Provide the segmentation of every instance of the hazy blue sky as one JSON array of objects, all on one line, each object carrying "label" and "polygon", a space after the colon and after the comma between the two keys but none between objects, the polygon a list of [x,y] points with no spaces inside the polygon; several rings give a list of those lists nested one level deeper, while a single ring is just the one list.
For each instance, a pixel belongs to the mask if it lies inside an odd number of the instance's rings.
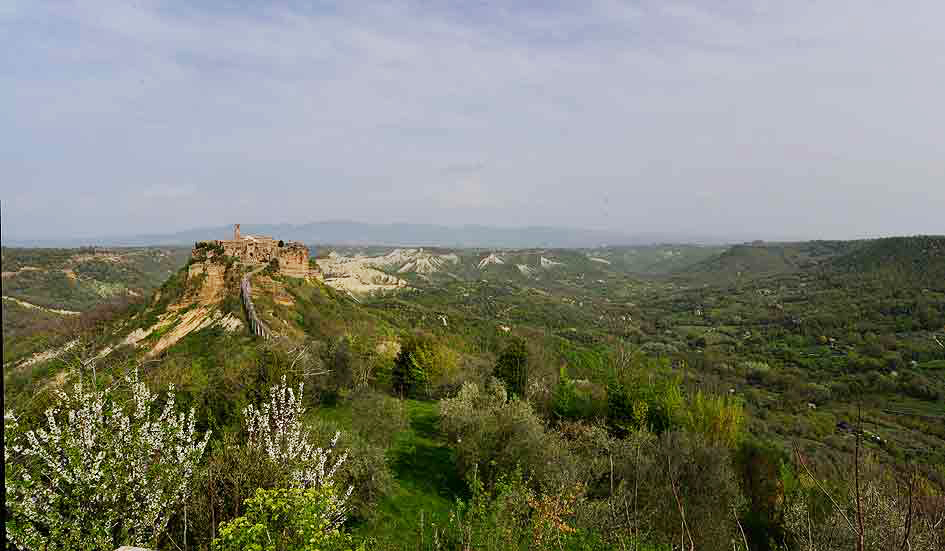
[{"label": "hazy blue sky", "polygon": [[161,232],[228,223],[298,223],[327,219],[504,225],[558,225],[640,232],[677,232],[766,237],[846,237],[945,232],[945,1],[808,1],[480,2],[208,2],[78,1],[0,0],[0,195],[5,239]]}]

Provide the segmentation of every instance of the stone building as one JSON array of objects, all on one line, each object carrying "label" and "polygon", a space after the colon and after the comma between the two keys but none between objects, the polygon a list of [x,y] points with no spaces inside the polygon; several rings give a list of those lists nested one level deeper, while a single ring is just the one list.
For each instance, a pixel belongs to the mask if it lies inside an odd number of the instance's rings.
[{"label": "stone building", "polygon": [[192,254],[196,257],[199,249],[205,248],[206,244],[222,247],[224,255],[235,257],[246,264],[265,264],[270,262],[274,259],[278,261],[280,274],[294,277],[306,277],[313,275],[309,265],[309,249],[303,244],[299,242],[286,242],[266,236],[245,235],[241,234],[240,225],[236,223],[232,240],[214,240],[204,244],[200,243],[196,245]]}]

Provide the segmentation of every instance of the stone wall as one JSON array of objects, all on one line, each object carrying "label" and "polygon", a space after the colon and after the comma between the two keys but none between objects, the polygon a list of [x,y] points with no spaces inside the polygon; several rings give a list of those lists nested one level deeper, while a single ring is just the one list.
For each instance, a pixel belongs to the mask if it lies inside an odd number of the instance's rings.
[{"label": "stone wall", "polygon": [[307,277],[310,271],[309,264],[309,249],[300,243],[290,243],[278,249],[277,256],[279,263],[280,273],[292,277]]},{"label": "stone wall", "polygon": [[243,236],[239,239],[211,241],[195,246],[192,253],[193,258],[212,258],[214,251],[204,245],[208,244],[221,248],[224,255],[235,257],[245,264],[267,264],[273,260],[278,260],[281,274],[286,276],[302,278],[317,275],[309,266],[309,250],[304,244],[297,242],[280,242],[270,237],[258,236]]}]

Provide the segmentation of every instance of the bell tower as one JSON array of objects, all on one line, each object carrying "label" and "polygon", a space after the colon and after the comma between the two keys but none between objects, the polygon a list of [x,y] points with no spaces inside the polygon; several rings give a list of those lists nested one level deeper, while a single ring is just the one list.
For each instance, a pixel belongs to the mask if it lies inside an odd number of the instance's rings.
[{"label": "bell tower", "polygon": [[238,241],[241,240],[240,225],[241,224],[235,224],[234,227],[234,240]]}]

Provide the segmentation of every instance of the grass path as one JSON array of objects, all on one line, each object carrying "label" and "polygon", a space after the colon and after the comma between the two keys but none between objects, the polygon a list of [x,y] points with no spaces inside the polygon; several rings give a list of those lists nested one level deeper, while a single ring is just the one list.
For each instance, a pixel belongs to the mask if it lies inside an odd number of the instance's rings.
[{"label": "grass path", "polygon": [[466,483],[458,476],[454,454],[440,434],[437,425],[438,416],[436,403],[408,400],[407,405],[410,427],[398,436],[389,453],[395,482],[392,492],[378,503],[376,516],[355,529],[360,536],[374,537],[381,542],[408,549],[415,548],[415,542],[421,521],[428,526],[432,521],[440,525],[445,524],[457,498],[465,499],[467,495]]}]

